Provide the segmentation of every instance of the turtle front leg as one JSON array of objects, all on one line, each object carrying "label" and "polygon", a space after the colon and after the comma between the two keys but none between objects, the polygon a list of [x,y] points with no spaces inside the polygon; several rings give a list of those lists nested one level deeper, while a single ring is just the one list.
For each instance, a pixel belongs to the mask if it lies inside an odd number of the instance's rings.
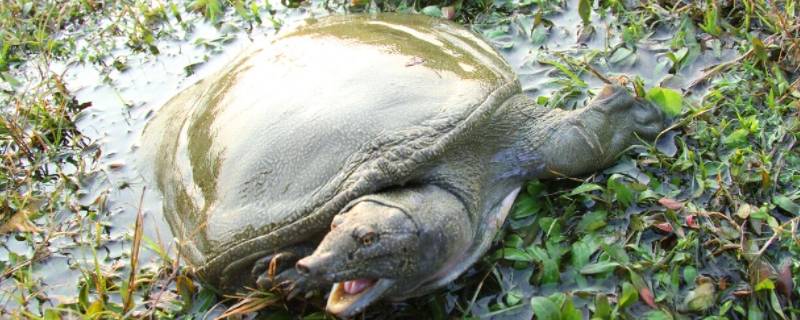
[{"label": "turtle front leg", "polygon": [[309,255],[314,251],[315,247],[309,244],[302,244],[295,246],[286,248],[280,251],[257,260],[254,264],[251,273],[253,277],[257,279],[256,283],[259,289],[273,291],[286,295],[287,299],[291,299],[301,294],[306,295],[313,294],[314,291],[328,285],[317,280],[309,278],[299,273],[294,267],[296,262],[302,258]]}]

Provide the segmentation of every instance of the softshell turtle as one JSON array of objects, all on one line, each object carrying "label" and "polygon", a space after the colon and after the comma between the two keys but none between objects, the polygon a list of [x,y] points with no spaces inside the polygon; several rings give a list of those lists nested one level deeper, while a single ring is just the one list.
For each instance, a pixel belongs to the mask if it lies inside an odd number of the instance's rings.
[{"label": "softshell turtle", "polygon": [[652,140],[664,127],[664,117],[658,107],[633,96],[620,86],[604,86],[587,107],[572,111],[542,108],[521,92],[516,75],[500,55],[480,37],[454,23],[419,15],[380,14],[330,17],[312,21],[269,42],[256,44],[218,73],[195,84],[171,99],[146,127],[142,151],[164,200],[164,213],[179,243],[180,252],[205,281],[228,292],[243,287],[279,288],[291,294],[332,286],[326,310],[342,317],[351,317],[379,298],[398,299],[424,294],[453,280],[485,253],[505,218],[521,185],[529,179],[586,174],[610,165],[618,154],[642,139]]}]

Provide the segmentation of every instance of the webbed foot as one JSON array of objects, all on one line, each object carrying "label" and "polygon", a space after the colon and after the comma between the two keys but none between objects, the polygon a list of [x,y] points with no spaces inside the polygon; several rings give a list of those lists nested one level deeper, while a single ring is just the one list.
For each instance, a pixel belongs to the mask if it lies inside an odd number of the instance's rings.
[{"label": "webbed foot", "polygon": [[290,299],[301,295],[306,297],[312,295],[316,289],[321,288],[324,284],[318,283],[299,273],[295,268],[295,263],[301,258],[312,253],[314,248],[308,247],[297,247],[266,256],[256,261],[251,272],[256,281],[258,288],[280,293]]}]

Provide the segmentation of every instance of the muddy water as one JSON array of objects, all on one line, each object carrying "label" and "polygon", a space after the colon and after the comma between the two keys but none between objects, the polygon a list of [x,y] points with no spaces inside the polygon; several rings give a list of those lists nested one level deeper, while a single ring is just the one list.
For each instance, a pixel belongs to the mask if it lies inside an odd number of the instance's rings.
[{"label": "muddy water", "polygon": [[[79,295],[79,283],[94,271],[96,264],[106,276],[128,277],[130,261],[131,243],[137,212],[142,211],[145,242],[141,248],[139,269],[155,269],[163,263],[156,252],[160,250],[173,257],[172,235],[162,216],[160,197],[152,187],[145,184],[134,162],[137,147],[149,141],[140,141],[139,137],[146,122],[163,102],[179,91],[223,66],[252,41],[273,36],[276,31],[269,23],[248,33],[230,26],[217,28],[209,24],[202,23],[192,26],[192,33],[171,35],[186,41],[160,41],[157,45],[161,54],[156,57],[148,54],[134,53],[127,49],[118,49],[111,54],[126,59],[126,70],[103,73],[96,65],[50,65],[51,71],[62,75],[69,91],[73,93],[78,101],[91,103],[91,107],[79,114],[75,121],[82,134],[93,142],[85,152],[85,160],[92,170],[78,177],[82,186],[74,204],[84,206],[97,205],[101,208],[97,214],[86,212],[76,218],[67,210],[56,217],[55,231],[46,248],[51,252],[44,260],[33,264],[30,275],[43,291],[27,305],[27,309],[39,314],[45,309],[77,302]],[[30,240],[11,236],[4,236],[0,252],[0,262],[7,263],[16,255],[27,257],[33,256],[34,247]],[[306,17],[328,14],[318,5],[303,9],[290,11],[280,7],[279,1],[274,1],[275,17],[289,26]],[[23,294],[12,281],[0,281],[0,311],[13,311],[19,307],[16,296]],[[119,302],[120,296],[111,295],[109,299]],[[123,44],[126,39],[113,39]],[[90,160],[99,153],[97,161]]]},{"label": "muddy water", "polygon": [[[172,236],[162,215],[159,194],[142,180],[134,160],[138,147],[151,142],[139,140],[144,125],[167,99],[194,82],[221,68],[252,41],[272,37],[276,31],[270,27],[257,28],[250,33],[198,24],[186,41],[163,41],[157,44],[162,55],[154,57],[122,51],[115,54],[127,57],[127,71],[110,73],[107,79],[92,66],[60,66],[66,70],[65,82],[80,102],[91,102],[92,106],[80,115],[78,125],[82,133],[92,139],[101,154],[92,173],[82,177],[83,188],[78,201],[82,204],[101,203],[108,213],[75,228],[86,231],[101,225],[100,246],[94,247],[95,239],[65,237],[53,239],[52,256],[35,266],[32,276],[47,284],[43,306],[53,306],[63,302],[74,302],[78,295],[78,283],[83,274],[80,270],[93,270],[96,260],[106,269],[127,276],[131,236],[137,211],[141,210],[144,216],[144,234],[150,246],[156,246],[174,256]],[[733,44],[717,40],[701,41],[700,46],[709,48],[698,53],[690,51],[686,57],[691,62],[671,75],[667,53],[679,22],[665,23],[646,39],[637,42],[637,51],[621,50],[621,30],[611,29],[615,18],[609,14],[602,18],[595,11],[591,18],[594,32],[587,36],[578,17],[576,1],[569,1],[566,10],[545,15],[553,26],[533,26],[533,17],[521,15],[512,16],[510,30],[501,34],[491,32],[497,25],[491,23],[474,25],[474,29],[483,34],[497,47],[517,72],[525,92],[532,97],[558,97],[560,105],[567,108],[581,107],[587,99],[586,91],[604,84],[599,77],[568,64],[567,60],[587,62],[606,77],[640,76],[647,87],[660,85],[685,90],[702,75],[705,68],[736,58],[736,53],[729,49]],[[499,268],[497,276],[505,290],[513,290],[524,295],[523,301],[532,296],[550,293],[527,284],[531,271]],[[587,85],[582,94],[562,95],[569,78],[547,61],[554,61],[570,67]],[[319,3],[308,8],[290,11],[279,9],[277,16],[288,26],[306,17],[328,14]],[[26,252],[32,250],[28,244],[11,237],[0,251],[0,259],[7,259],[8,252]],[[140,256],[143,269],[160,262],[156,252],[145,245]],[[472,309],[474,315],[490,315],[488,305],[499,296],[488,296],[478,300]],[[499,318],[531,318],[530,307],[521,307],[495,316]],[[0,299],[12,302],[13,289],[0,284]],[[211,50],[195,43],[217,38],[219,50]],[[702,95],[702,86],[696,86],[686,94],[694,97]],[[193,74],[187,76],[187,67],[193,69]]]}]

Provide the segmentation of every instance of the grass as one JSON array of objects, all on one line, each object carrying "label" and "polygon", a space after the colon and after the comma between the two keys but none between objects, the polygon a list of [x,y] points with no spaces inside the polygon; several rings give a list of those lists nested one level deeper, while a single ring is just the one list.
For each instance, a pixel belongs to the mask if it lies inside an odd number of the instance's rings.
[{"label": "grass", "polygon": [[[800,236],[800,154],[798,150],[800,99],[800,10],[798,1],[637,1],[580,1],[576,9],[586,38],[601,27],[603,16],[616,16],[609,28],[623,39],[619,45],[575,54],[554,54],[538,61],[558,70],[553,93],[537,101],[551,107],[573,107],[587,89],[586,76],[607,77],[603,64],[634,64],[637,46],[664,27],[673,33],[662,67],[674,74],[693,65],[701,49],[713,50],[719,39],[733,39],[739,59],[708,69],[692,87],[702,94],[684,98],[673,130],[677,131],[674,156],[655,144],[624,155],[616,167],[588,177],[528,182],[495,246],[476,266],[447,289],[392,308],[395,317],[467,318],[530,311],[540,319],[619,318],[673,319],[796,319],[800,317]],[[102,200],[86,205],[77,201],[78,180],[97,161],[92,142],[80,135],[74,123],[78,113],[91,105],[77,103],[53,65],[73,63],[92,65],[107,75],[130,68],[118,45],[131,54],[159,55],[159,41],[177,40],[202,20],[252,31],[263,25],[280,27],[274,8],[265,2],[200,0],[189,2],[4,1],[0,7],[0,147],[0,233],[4,234],[6,257],[0,259],[1,317],[53,319],[71,316],[90,318],[197,317],[245,314],[264,307],[263,318],[324,318],[317,300],[286,304],[269,293],[253,292],[243,298],[219,297],[203,286],[164,247],[142,236],[141,219],[132,228],[126,258],[111,264],[103,258],[104,243],[109,243],[107,211]],[[548,18],[563,7],[559,0],[416,2],[392,0],[375,2],[326,3],[350,11],[377,10],[421,13],[452,18],[480,32],[500,49],[519,45],[510,35],[521,34],[533,45],[540,45],[554,25]],[[65,237],[91,250],[94,262],[76,266],[83,279],[73,300],[52,303],[35,275],[53,255],[52,244]],[[139,250],[157,251],[158,265],[138,262]],[[646,95],[652,85],[629,74],[640,95]],[[225,38],[197,44],[219,51]],[[283,1],[288,8],[307,5],[297,1]]]}]

